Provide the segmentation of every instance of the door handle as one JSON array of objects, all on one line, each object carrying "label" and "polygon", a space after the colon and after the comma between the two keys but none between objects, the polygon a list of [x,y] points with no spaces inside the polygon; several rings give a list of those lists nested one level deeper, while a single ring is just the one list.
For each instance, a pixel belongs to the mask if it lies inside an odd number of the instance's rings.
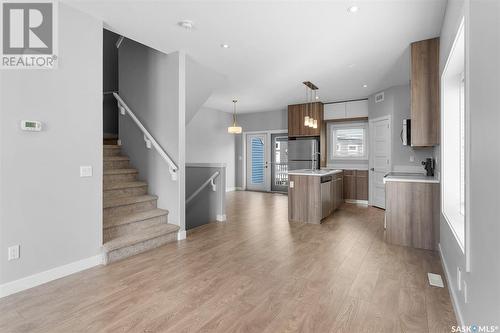
[{"label": "door handle", "polygon": [[374,169],[374,168],[370,168],[370,169],[373,173]]}]

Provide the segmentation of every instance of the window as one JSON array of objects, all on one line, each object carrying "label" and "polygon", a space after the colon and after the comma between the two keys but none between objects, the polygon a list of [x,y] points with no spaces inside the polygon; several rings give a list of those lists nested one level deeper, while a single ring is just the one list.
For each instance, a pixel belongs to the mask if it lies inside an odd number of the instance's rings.
[{"label": "window", "polygon": [[330,123],[328,126],[328,133],[330,145],[329,158],[330,160],[347,159],[353,159],[364,160],[368,158],[367,145],[367,123],[336,124]]},{"label": "window", "polygon": [[442,212],[460,247],[465,253],[465,218],[467,205],[466,198],[466,183],[467,161],[466,151],[467,141],[467,122],[466,93],[465,58],[464,29],[463,22],[458,32],[441,78],[443,102],[442,117]]}]

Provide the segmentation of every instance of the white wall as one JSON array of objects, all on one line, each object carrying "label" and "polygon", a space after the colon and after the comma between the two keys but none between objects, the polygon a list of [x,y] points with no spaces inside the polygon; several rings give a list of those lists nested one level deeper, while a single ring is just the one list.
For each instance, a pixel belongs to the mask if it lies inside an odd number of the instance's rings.
[{"label": "white wall", "polygon": [[[53,70],[1,70],[0,129],[1,144],[0,195],[0,266],[0,283],[9,282],[99,254],[102,243],[102,177],[102,23],[63,4],[59,4],[59,67]],[[19,123],[21,119],[40,120],[45,126],[42,132],[21,132]],[[7,261],[7,246],[21,244],[21,256],[19,260]],[[80,165],[92,165],[93,177],[79,178]]]},{"label": "white wall", "polygon": [[[392,141],[391,145],[392,157],[392,168],[399,171],[408,170],[408,171],[417,170],[423,172],[425,171],[421,163],[425,159],[433,156],[433,148],[416,148],[408,146],[404,146],[401,141],[400,137],[403,119],[411,118],[410,103],[410,89],[409,85],[390,87],[384,91],[384,102],[375,103],[375,94],[369,97],[369,119],[381,117],[387,115],[391,115],[392,125]],[[410,159],[413,155],[414,161],[411,163]]]},{"label": "white wall", "polygon": [[226,163],[226,188],[231,191],[235,186],[235,135],[227,133],[227,128],[232,122],[232,114],[208,108],[203,108],[195,114],[193,119],[188,124],[186,128],[186,163]]},{"label": "white wall", "polygon": [[[465,257],[443,216],[441,216],[440,245],[445,268],[448,273],[450,289],[459,319],[464,325],[500,325],[500,262],[498,258],[500,227],[499,221],[500,211],[500,203],[498,192],[500,185],[500,142],[492,139],[497,131],[500,120],[498,93],[500,89],[500,2],[496,0],[454,0],[448,2],[447,9],[441,35],[440,68],[442,72],[462,16],[466,17],[466,47],[469,53],[469,65],[466,64],[466,84],[470,89],[469,97],[470,123],[470,180],[467,185],[470,190],[469,212],[470,216],[470,241],[468,245],[470,250],[470,272],[464,273],[463,280],[467,283],[468,299],[465,303],[464,289],[458,290],[456,271],[459,266],[465,272]],[[467,38],[467,27],[470,31]],[[445,168],[442,173],[447,173]]]},{"label": "white wall", "polygon": [[[283,110],[249,113],[238,115],[238,124],[243,127],[243,132],[257,131],[278,130],[288,129],[288,109]],[[245,161],[245,157],[243,155],[243,135],[241,134],[235,136],[235,166],[236,170],[235,175],[236,179],[235,181],[237,189],[243,187],[245,175],[243,173],[243,169]]]},{"label": "white wall", "polygon": [[167,55],[131,40],[125,39],[120,47],[119,52],[119,79],[120,95],[141,122],[166,152],[179,167],[179,179],[175,181],[171,179],[168,164],[163,160],[155,149],[147,149],[143,138],[143,134],[130,117],[126,116],[119,116],[119,135],[122,142],[124,154],[129,155],[132,165],[139,170],[139,178],[148,182],[149,193],[158,195],[158,207],[169,210],[169,222],[180,226],[184,231],[184,211],[183,200],[184,194],[178,186],[184,186],[184,152],[185,106],[180,104],[186,97],[180,95],[185,89],[185,84],[181,76],[184,69],[182,53],[175,53]]}]

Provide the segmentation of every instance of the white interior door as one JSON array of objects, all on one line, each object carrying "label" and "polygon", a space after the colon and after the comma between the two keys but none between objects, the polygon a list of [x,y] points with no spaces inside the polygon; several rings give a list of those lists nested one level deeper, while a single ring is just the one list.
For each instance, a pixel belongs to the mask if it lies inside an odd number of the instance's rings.
[{"label": "white interior door", "polygon": [[267,133],[259,133],[255,134],[247,134],[246,138],[246,186],[248,190],[261,191],[268,191],[268,185],[270,176],[269,173],[269,163],[268,159],[270,155],[269,152],[268,137]]},{"label": "white interior door", "polygon": [[369,177],[370,181],[370,205],[386,209],[385,208],[385,184],[383,183],[383,179],[386,174],[391,171],[391,121],[390,117],[383,117],[370,120],[370,173]]}]

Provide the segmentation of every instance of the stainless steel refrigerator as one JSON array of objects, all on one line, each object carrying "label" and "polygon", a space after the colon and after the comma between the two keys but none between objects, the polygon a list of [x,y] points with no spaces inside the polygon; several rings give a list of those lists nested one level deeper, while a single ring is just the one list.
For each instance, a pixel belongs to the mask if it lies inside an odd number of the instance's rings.
[{"label": "stainless steel refrigerator", "polygon": [[320,162],[319,149],[319,139],[315,138],[299,138],[295,139],[289,139],[288,144],[288,170],[311,169],[313,166],[313,161],[314,159],[315,168],[319,169]]}]

